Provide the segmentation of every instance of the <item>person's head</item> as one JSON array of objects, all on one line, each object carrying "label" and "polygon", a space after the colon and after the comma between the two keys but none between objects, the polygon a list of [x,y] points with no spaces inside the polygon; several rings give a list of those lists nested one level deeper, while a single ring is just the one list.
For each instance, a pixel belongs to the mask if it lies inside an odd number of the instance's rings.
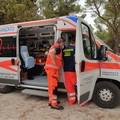
[{"label": "person's head", "polygon": [[63,49],[64,45],[64,40],[62,38],[58,38],[57,41],[57,42]]},{"label": "person's head", "polygon": [[70,44],[75,44],[75,39],[71,39],[70,42]]}]

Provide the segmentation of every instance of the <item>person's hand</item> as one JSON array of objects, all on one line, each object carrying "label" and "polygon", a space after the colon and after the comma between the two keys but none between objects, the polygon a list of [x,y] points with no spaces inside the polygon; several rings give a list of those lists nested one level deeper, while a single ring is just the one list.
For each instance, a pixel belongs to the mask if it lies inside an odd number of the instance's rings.
[{"label": "person's hand", "polygon": [[48,51],[47,52],[46,50],[45,55],[48,55]]}]

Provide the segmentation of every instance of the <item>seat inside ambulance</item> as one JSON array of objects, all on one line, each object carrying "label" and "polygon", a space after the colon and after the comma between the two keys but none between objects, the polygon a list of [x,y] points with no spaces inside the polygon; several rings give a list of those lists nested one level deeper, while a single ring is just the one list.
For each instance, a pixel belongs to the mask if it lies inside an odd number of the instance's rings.
[{"label": "seat inside ambulance", "polygon": [[22,70],[25,72],[27,72],[27,76],[29,80],[35,79],[33,77],[34,73],[33,75],[35,64],[35,62],[34,57],[30,56],[28,51],[28,47],[26,45],[22,45],[21,47],[20,45],[20,53],[22,64]]}]

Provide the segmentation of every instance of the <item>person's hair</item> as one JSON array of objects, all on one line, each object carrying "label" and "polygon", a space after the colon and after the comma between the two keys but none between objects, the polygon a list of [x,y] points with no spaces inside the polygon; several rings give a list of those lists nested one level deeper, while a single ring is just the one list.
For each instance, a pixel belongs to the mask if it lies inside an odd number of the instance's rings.
[{"label": "person's hair", "polygon": [[65,41],[61,38],[58,38],[57,41],[58,45],[59,44],[62,42],[63,42]]},{"label": "person's hair", "polygon": [[70,42],[70,44],[75,44],[75,39],[71,39]]}]

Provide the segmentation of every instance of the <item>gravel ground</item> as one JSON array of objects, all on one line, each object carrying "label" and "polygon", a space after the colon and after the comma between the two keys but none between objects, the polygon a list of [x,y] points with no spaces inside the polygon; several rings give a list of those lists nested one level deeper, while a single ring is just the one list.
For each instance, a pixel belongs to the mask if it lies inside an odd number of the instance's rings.
[{"label": "gravel ground", "polygon": [[117,107],[113,109],[103,109],[98,107],[92,102],[91,102],[87,105],[83,107],[79,107],[78,104],[73,104],[75,105],[69,106],[67,103],[67,98],[65,94],[64,95],[62,94],[59,95],[59,99],[64,107],[64,110],[62,111],[54,110],[49,108],[47,103],[48,99],[44,97],[43,97],[28,95],[21,93],[20,90],[17,90],[13,92],[8,94],[1,94],[0,92],[0,120],[119,120],[120,118],[120,106]]}]

